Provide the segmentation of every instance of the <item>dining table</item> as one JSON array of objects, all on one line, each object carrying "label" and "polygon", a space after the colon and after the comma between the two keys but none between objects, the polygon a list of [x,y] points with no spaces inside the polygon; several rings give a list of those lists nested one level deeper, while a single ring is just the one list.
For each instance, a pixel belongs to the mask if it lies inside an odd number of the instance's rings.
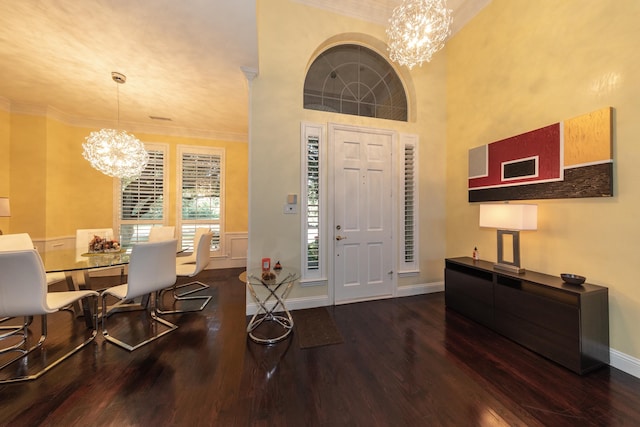
[{"label": "dining table", "polygon": [[68,272],[81,271],[86,272],[92,269],[108,267],[115,267],[125,265],[129,263],[130,253],[125,250],[121,250],[110,252],[100,252],[96,253],[80,252],[76,249],[56,249],[46,250],[40,253],[42,259],[47,273],[54,272]]},{"label": "dining table", "polygon": [[[124,275],[124,266],[129,263],[130,256],[130,252],[126,250],[121,250],[109,252],[90,253],[77,248],[69,249],[60,249],[56,248],[39,252],[47,273],[64,272],[68,290],[73,290],[92,289],[90,283],[91,279],[90,274],[91,270],[113,267],[121,267],[120,272],[120,282],[123,283]],[[92,320],[93,314],[88,304],[82,304],[82,306],[76,302],[73,306],[74,312],[78,315],[84,314],[85,320],[88,326],[92,326]]]}]

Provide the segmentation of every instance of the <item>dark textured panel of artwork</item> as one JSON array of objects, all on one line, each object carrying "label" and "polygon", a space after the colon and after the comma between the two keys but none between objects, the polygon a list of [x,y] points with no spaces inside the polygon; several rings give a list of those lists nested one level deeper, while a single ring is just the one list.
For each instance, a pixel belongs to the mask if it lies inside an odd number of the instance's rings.
[{"label": "dark textured panel of artwork", "polygon": [[563,198],[613,197],[613,163],[607,163],[574,168],[564,170],[564,180],[551,182],[516,186],[475,190],[469,191],[469,202],[478,202],[512,200],[550,199]]},{"label": "dark textured panel of artwork", "polygon": [[530,159],[524,161],[512,163],[504,165],[504,175],[503,173],[505,179],[523,177],[530,176],[534,176],[536,172],[536,159]]}]

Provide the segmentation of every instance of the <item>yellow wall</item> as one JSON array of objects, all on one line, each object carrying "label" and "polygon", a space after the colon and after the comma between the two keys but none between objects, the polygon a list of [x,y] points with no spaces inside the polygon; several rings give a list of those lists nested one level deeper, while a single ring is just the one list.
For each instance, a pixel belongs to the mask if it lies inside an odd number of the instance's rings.
[{"label": "yellow wall", "polygon": [[[113,227],[113,179],[93,169],[82,156],[82,144],[93,129],[69,125],[45,116],[8,113],[0,110],[0,150],[9,150],[11,161],[0,160],[0,165],[9,167],[10,173],[4,173],[0,191],[10,191],[12,215],[9,230],[2,230],[11,233],[27,232],[35,239],[52,238],[75,235],[76,228]],[[226,178],[225,232],[247,232],[248,147],[247,143],[135,133],[142,142],[169,144],[169,168],[170,198],[169,223],[174,224],[176,219],[176,160],[176,145],[203,145],[225,148]],[[4,126],[8,129],[8,142],[2,142]],[[8,177],[5,185],[4,174]]]},{"label": "yellow wall", "polygon": [[[8,197],[10,193],[10,135],[9,131],[10,127],[10,116],[7,112],[0,108],[0,197]],[[10,219],[0,217],[0,229],[4,232],[8,232]]]},{"label": "yellow wall", "polygon": [[447,256],[470,256],[474,246],[478,246],[483,259],[496,261],[496,232],[478,227],[478,204],[467,203],[467,155],[470,148],[488,143],[610,106],[614,107],[614,197],[539,201],[539,223],[537,232],[523,232],[521,236],[522,263],[526,268],[554,275],[567,272],[584,275],[590,283],[609,287],[611,347],[636,358],[640,358],[640,335],[636,332],[640,321],[640,291],[637,285],[637,212],[640,208],[640,178],[638,138],[640,131],[640,83],[637,78],[640,61],[637,45],[640,35],[637,19],[640,14],[640,2],[633,0],[606,2],[599,0],[539,0],[494,0],[475,19],[449,42],[446,49],[447,59]]},{"label": "yellow wall", "polygon": [[12,114],[10,120],[10,180],[11,226],[9,231],[12,233],[29,232],[33,238],[45,236],[46,186],[47,165],[46,160],[46,117],[20,114]]},{"label": "yellow wall", "polygon": [[[445,66],[444,55],[439,55],[433,63],[415,68],[410,74],[405,67],[397,71],[407,86],[413,102],[409,123],[337,114],[303,109],[303,84],[308,67],[318,54],[332,43],[356,42],[371,48],[386,57],[386,51],[384,27],[309,7],[287,0],[259,0],[258,5],[259,74],[252,84],[251,155],[250,252],[249,267],[258,267],[261,258],[267,256],[280,261],[285,265],[300,265],[300,215],[283,215],[283,207],[288,193],[300,193],[301,178],[300,159],[300,123],[306,121],[320,124],[341,123],[392,130],[403,133],[418,134],[420,139],[419,154],[420,167],[421,245],[420,250],[421,276],[401,279],[400,285],[406,285],[441,280],[445,245],[444,223],[445,159]],[[327,294],[326,286],[304,288],[296,286],[290,296],[307,297]]]},{"label": "yellow wall", "polygon": [[[45,219],[47,224],[45,236],[36,236],[50,238],[71,235],[75,235],[75,230],[81,228],[108,228],[113,226],[113,179],[93,169],[90,165],[82,156],[82,143],[91,130],[67,125],[53,119],[47,119],[47,148],[46,209]],[[19,187],[19,182],[13,184]]]}]

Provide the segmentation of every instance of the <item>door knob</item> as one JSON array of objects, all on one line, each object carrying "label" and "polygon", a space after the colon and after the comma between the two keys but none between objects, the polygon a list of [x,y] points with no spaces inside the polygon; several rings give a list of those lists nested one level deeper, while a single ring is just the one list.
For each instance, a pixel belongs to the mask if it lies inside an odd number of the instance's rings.
[{"label": "door knob", "polygon": [[336,240],[338,241],[343,240],[348,238],[346,236],[342,236],[338,235],[337,237],[336,235]]}]

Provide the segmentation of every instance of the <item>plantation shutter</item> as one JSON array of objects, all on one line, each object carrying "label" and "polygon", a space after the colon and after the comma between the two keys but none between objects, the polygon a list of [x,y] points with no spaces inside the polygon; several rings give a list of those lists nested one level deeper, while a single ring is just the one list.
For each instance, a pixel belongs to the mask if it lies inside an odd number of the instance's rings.
[{"label": "plantation shutter", "polygon": [[401,196],[401,227],[400,272],[406,272],[417,271],[419,267],[418,248],[418,183],[417,179],[418,175],[417,164],[417,138],[413,135],[404,135],[400,138],[403,142],[402,187],[400,192]]},{"label": "plantation shutter", "polygon": [[165,210],[164,206],[165,196],[165,152],[161,150],[147,150],[149,157],[147,165],[139,177],[120,180],[120,199],[118,216],[119,220],[119,231],[122,247],[129,248],[135,243],[147,241],[150,228],[154,225],[160,225],[164,224]]},{"label": "plantation shutter", "polygon": [[196,228],[203,227],[213,231],[212,250],[219,250],[221,237],[220,228],[222,200],[221,194],[222,186],[222,155],[216,154],[184,151],[181,157],[181,189],[182,193],[181,202],[181,225],[182,247],[186,250],[193,249],[193,239]]},{"label": "plantation shutter", "polygon": [[320,239],[319,233],[320,217],[320,169],[319,146],[319,137],[309,137],[307,140],[307,160],[306,164],[307,170],[307,177],[306,224],[307,237],[306,246],[306,269],[308,272],[319,270],[319,255],[320,249],[319,245]]}]

